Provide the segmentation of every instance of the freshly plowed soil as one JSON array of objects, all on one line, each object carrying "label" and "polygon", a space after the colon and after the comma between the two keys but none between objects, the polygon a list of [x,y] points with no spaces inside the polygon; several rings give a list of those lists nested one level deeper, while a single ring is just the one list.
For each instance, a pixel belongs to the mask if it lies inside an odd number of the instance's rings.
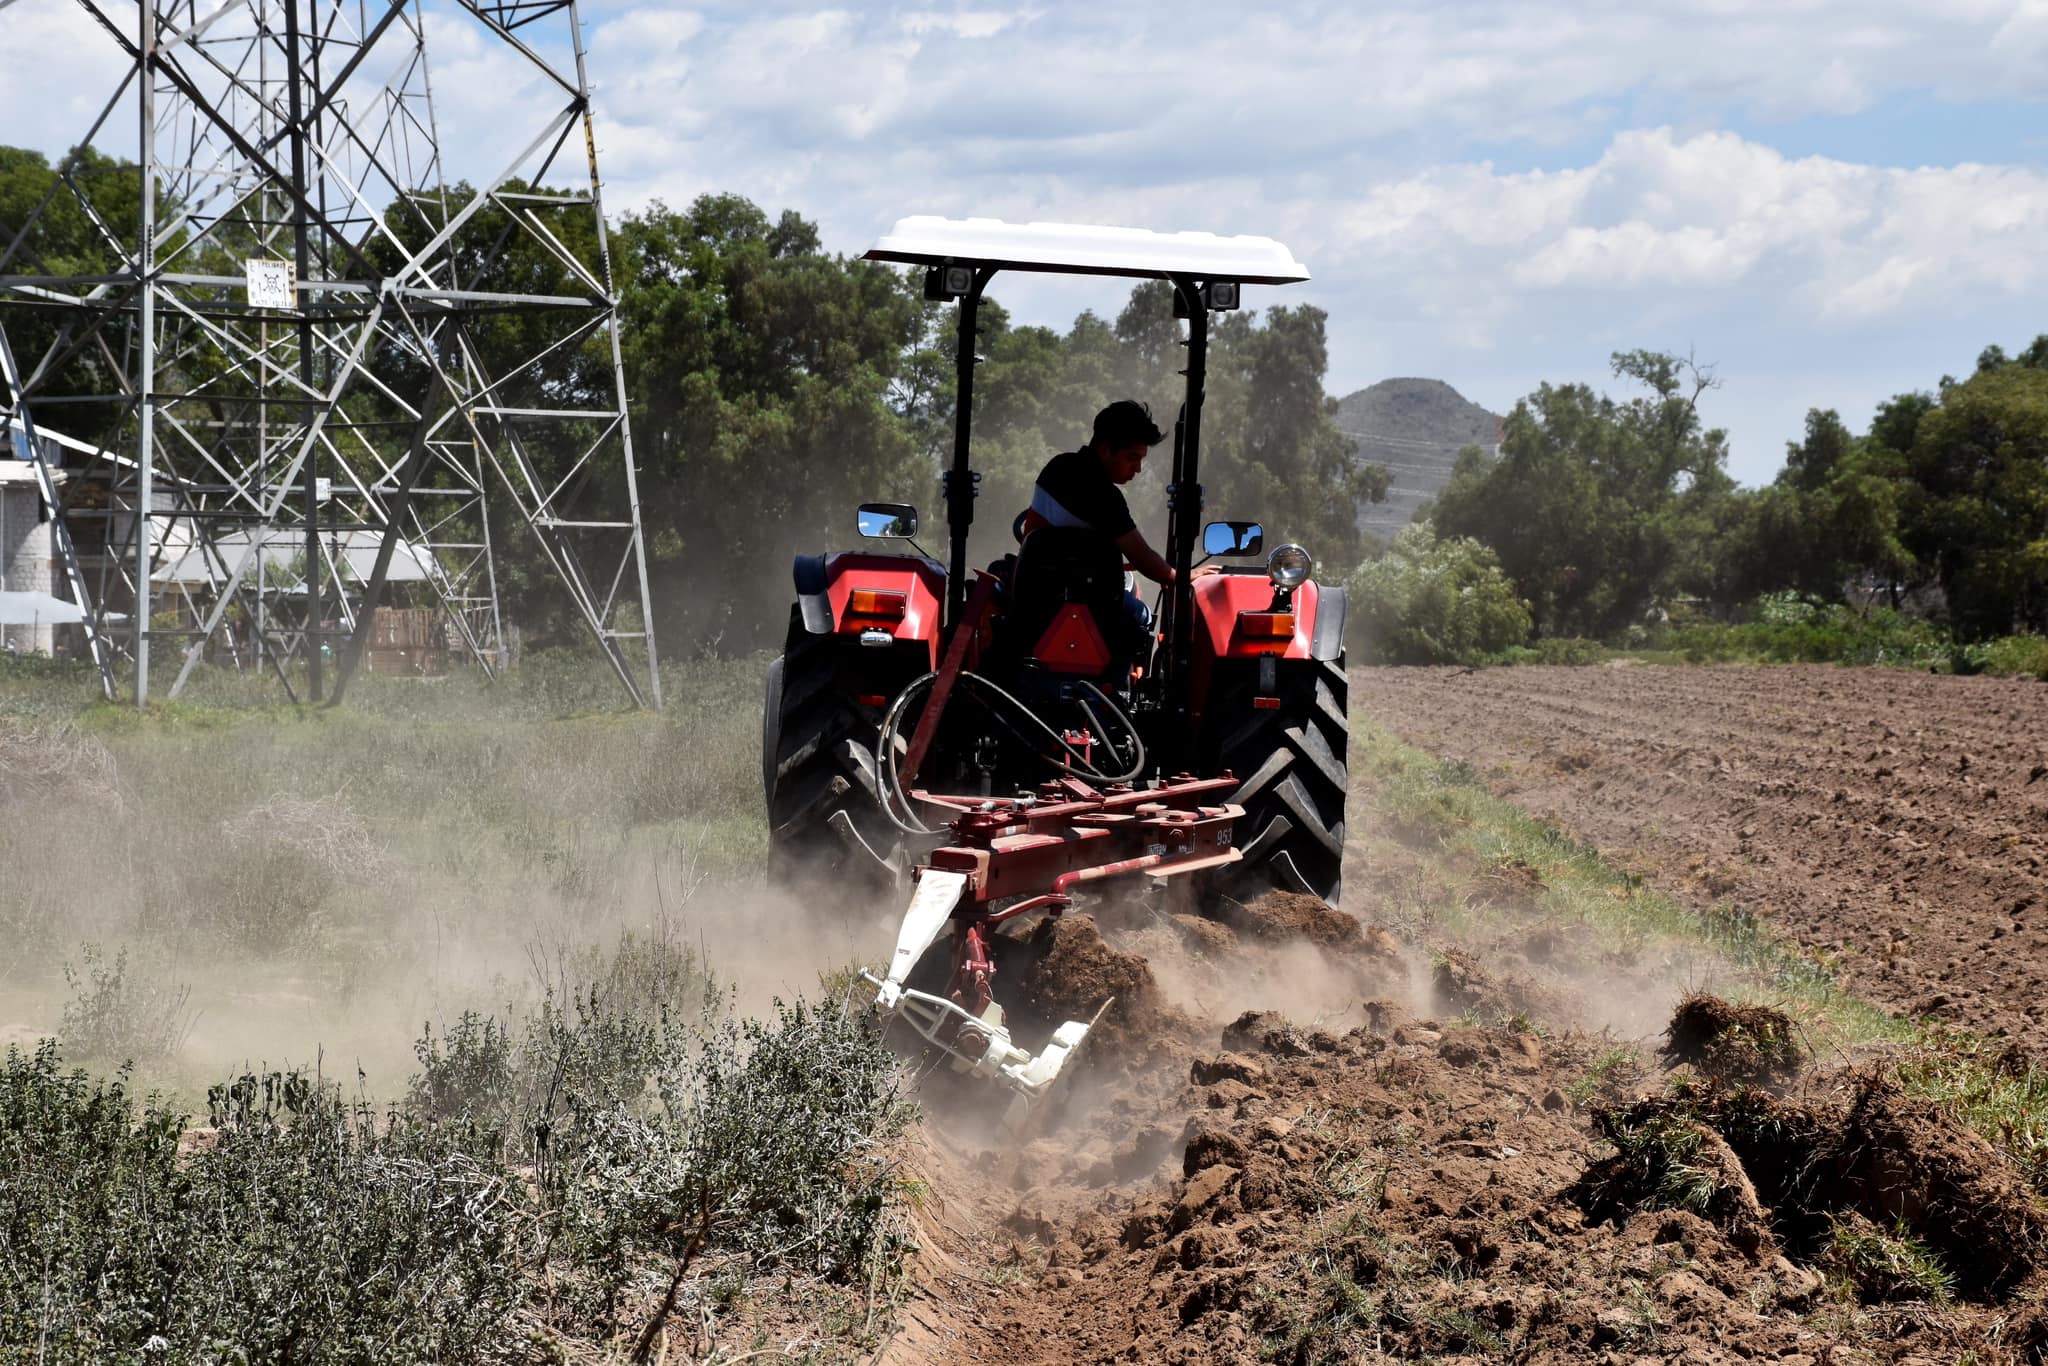
[{"label": "freshly plowed soil", "polygon": [[[998,995],[1029,998],[1029,1014],[1078,1019],[1115,995],[1061,1100],[1012,1133],[929,1110],[917,1274],[882,1360],[892,1363],[1290,1362],[2027,1362],[2048,1351],[2048,1227],[2041,1193],[1993,1145],[1892,1082],[1883,1061],[1805,1060],[1801,1022],[1769,1006],[1733,1004],[1649,955],[1612,956],[1584,929],[1546,911],[1544,873],[1513,861],[1477,872],[1456,932],[1413,919],[1373,924],[1384,893],[1436,876],[1431,832],[1382,831],[1354,850],[1343,909],[1280,895],[1246,906],[1105,907],[1039,929]],[[1839,958],[1850,985],[1868,996],[2045,1044],[2048,908],[2036,902],[2048,822],[2048,782],[2028,783],[2048,730],[2039,685],[1830,670],[1592,670],[1479,673],[1360,671],[1352,708],[1444,757],[1469,760],[1496,789],[1681,898],[1728,904]],[[1915,1256],[1937,1262],[1945,1283],[1917,1274]]]},{"label": "freshly plowed soil", "polygon": [[[1289,1030],[1276,1015],[1235,1021],[1224,1048],[1196,1054],[1180,1084],[1117,1110],[1114,1124],[1083,1123],[1031,1143],[933,1152],[933,1188],[947,1192],[925,1228],[927,1277],[884,1361],[1017,1363],[1437,1360],[1795,1362],[2015,1360],[2005,1318],[2030,1312],[2044,1229],[2034,1198],[1984,1142],[1872,1076],[1794,1100],[1709,1090],[1688,1101],[1656,1098],[1587,1115],[1563,1095],[1589,1062],[1594,1043],[1405,1018],[1384,1006],[1380,1024],[1337,1035]],[[1959,1269],[1957,1304],[1931,1307],[1912,1285],[1868,1273],[1857,1291],[1878,1318],[1859,1327],[1828,1309],[1829,1236],[1837,1220],[1918,1236]],[[1684,1160],[1714,1178],[1698,1208],[1640,1208],[1644,1191],[1619,1159],[1587,1163],[1594,1118],[1606,1133],[1660,1122],[1689,1139]]]},{"label": "freshly plowed soil", "polygon": [[1333,909],[1316,896],[1275,891],[1248,904],[1229,902],[1225,908],[1225,918],[1242,938],[1267,942],[1297,940],[1330,947],[1355,948],[1363,942],[1363,930],[1356,918]]},{"label": "freshly plowed soil", "polygon": [[1707,668],[1618,666],[1481,670],[1356,669],[1351,710],[1435,755],[1472,762],[1495,792],[1559,824],[1694,904],[1730,903],[1798,941],[1836,955],[1845,986],[1886,1006],[2016,1038],[2037,1053],[2048,1053],[2048,686],[2035,681],[1828,667]]}]

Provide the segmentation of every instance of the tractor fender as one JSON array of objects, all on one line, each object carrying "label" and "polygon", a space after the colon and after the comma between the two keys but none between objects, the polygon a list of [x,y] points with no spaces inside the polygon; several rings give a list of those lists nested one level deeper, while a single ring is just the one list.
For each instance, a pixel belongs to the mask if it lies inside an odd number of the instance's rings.
[{"label": "tractor fender", "polygon": [[828,594],[827,555],[795,556],[793,573],[794,583],[804,628],[812,634],[829,634],[833,629],[833,617]]},{"label": "tractor fender", "polygon": [[1318,661],[1336,661],[1344,656],[1347,607],[1346,589],[1338,585],[1320,586],[1316,602],[1310,640],[1310,657]]},{"label": "tractor fender", "polygon": [[[1287,609],[1293,617],[1290,631],[1280,636],[1260,636],[1249,633],[1239,619],[1244,614],[1266,614],[1274,599],[1274,589],[1264,575],[1218,574],[1198,579],[1194,585],[1196,655],[1213,659],[1276,656],[1289,659],[1322,658],[1314,652],[1324,602],[1334,593],[1342,603],[1342,589],[1325,588],[1311,581],[1295,590]],[[1341,643],[1343,610],[1340,604],[1337,613],[1336,639]]]}]

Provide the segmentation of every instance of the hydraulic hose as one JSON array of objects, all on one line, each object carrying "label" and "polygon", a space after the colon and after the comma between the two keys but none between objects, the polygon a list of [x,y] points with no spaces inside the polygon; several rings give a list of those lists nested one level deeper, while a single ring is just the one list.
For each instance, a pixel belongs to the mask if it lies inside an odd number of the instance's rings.
[{"label": "hydraulic hose", "polygon": [[[1128,768],[1111,774],[1100,770],[1019,698],[983,676],[964,670],[957,679],[979,693],[990,714],[1020,739],[1030,743],[1030,737],[1012,719],[1019,718],[1051,743],[1052,750],[1064,752],[1064,762],[1054,753],[1040,752],[1046,763],[1104,785],[1132,782],[1144,771],[1147,758],[1143,740],[1130,716],[1107,694],[1091,681],[1081,680],[1079,685],[1095,696],[1119,724],[1130,743]],[[933,685],[937,673],[928,672],[913,680],[895,697],[884,717],[877,741],[878,792],[885,815],[904,833],[923,836],[939,833],[939,827],[926,826],[917,816],[902,788],[896,743],[903,717],[913,699]],[[1111,755],[1122,761],[1116,741],[1084,698],[1075,700]]]}]

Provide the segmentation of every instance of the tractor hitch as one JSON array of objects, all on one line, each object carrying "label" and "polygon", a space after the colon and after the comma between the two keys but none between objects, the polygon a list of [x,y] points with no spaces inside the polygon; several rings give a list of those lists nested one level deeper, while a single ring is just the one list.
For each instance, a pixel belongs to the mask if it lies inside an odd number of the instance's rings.
[{"label": "tractor hitch", "polygon": [[[1219,868],[1241,859],[1232,834],[1242,807],[1203,802],[1238,787],[1228,774],[1211,780],[1182,775],[1150,787],[1113,786],[1101,792],[1072,777],[1046,784],[1035,797],[997,799],[911,794],[918,801],[960,812],[948,823],[955,842],[933,851],[915,871],[916,884],[886,975],[861,974],[876,987],[875,1006],[887,1026],[903,1018],[929,1046],[949,1056],[956,1071],[1003,1083],[1025,1108],[1045,1097],[1112,1001],[1099,1002],[1088,1021],[1063,1021],[1036,1055],[1017,1047],[994,991],[993,932],[999,923],[1039,911],[1056,917],[1071,906],[1075,887],[1145,874],[1160,879]],[[944,995],[907,986],[911,973],[950,924],[953,932],[951,978]]]}]

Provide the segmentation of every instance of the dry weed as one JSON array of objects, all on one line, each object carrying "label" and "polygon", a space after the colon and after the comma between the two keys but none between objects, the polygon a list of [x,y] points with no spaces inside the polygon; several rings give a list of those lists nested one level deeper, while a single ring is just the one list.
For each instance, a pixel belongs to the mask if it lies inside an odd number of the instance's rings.
[{"label": "dry weed", "polygon": [[113,756],[103,743],[64,724],[44,731],[0,723],[0,809],[18,803],[39,805],[68,801],[103,807],[117,815],[123,805]]}]

